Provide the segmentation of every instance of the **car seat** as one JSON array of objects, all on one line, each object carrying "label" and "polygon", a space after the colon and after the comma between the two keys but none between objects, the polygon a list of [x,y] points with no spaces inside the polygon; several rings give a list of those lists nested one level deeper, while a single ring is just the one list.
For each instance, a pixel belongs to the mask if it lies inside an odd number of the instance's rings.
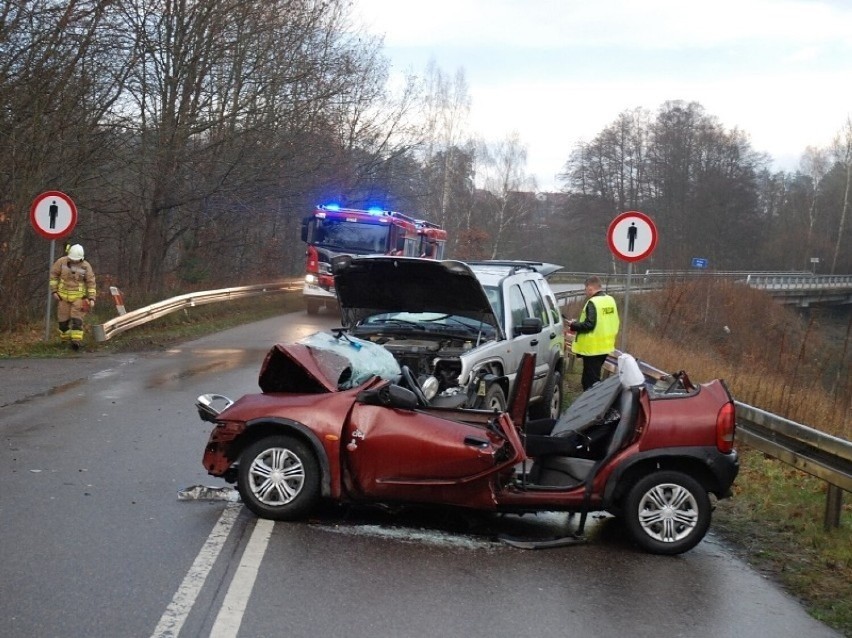
[{"label": "car seat", "polygon": [[[644,378],[634,358],[627,354],[619,358],[619,371],[624,367],[626,373],[611,378],[619,380],[615,382],[607,380],[609,386],[616,385],[617,391],[617,401],[615,406],[620,414],[602,459],[585,458],[569,455],[567,451],[553,452],[536,457],[531,474],[534,483],[540,486],[548,486],[562,488],[574,487],[584,483],[591,489],[591,483],[599,468],[609,461],[619,450],[625,446],[632,436],[640,404],[639,397]],[[556,433],[551,439],[563,438]],[[533,451],[528,449],[528,455],[534,456]],[[639,376],[635,374],[638,370]]]}]

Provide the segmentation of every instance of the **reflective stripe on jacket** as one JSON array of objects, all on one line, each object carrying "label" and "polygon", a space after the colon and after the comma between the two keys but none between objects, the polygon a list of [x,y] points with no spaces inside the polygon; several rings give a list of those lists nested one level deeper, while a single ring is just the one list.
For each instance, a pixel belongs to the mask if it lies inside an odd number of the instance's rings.
[{"label": "reflective stripe on jacket", "polygon": [[619,318],[616,304],[614,298],[609,295],[597,295],[588,299],[578,320],[581,324],[586,318],[588,303],[594,304],[596,313],[596,321],[595,328],[589,332],[581,332],[577,334],[572,346],[573,353],[579,355],[597,355],[608,354],[615,349],[617,335],[619,327]]},{"label": "reflective stripe on jacket", "polygon": [[66,256],[57,259],[51,267],[49,284],[51,292],[57,292],[62,300],[72,302],[84,298],[94,299],[96,295],[95,275],[91,266],[87,261],[73,262]]}]

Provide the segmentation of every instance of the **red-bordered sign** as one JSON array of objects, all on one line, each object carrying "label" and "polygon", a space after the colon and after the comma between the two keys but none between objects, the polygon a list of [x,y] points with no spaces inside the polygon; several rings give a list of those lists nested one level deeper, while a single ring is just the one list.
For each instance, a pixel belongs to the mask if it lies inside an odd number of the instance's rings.
[{"label": "red-bordered sign", "polygon": [[70,197],[59,191],[47,191],[36,197],[31,206],[30,213],[31,224],[38,233],[47,239],[58,239],[68,236],[73,230],[77,221],[77,209]]},{"label": "red-bordered sign", "polygon": [[617,216],[610,224],[607,235],[608,245],[613,254],[624,261],[631,262],[639,261],[649,256],[655,249],[657,242],[657,230],[653,221],[646,214],[636,211],[628,211]]}]

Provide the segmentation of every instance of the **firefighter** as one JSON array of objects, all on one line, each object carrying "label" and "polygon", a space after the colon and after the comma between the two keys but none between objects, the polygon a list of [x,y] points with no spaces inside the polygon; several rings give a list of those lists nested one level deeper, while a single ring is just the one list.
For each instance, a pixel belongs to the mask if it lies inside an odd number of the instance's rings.
[{"label": "firefighter", "polygon": [[55,261],[50,270],[50,290],[54,299],[58,301],[57,316],[60,338],[63,343],[69,342],[73,350],[79,350],[84,335],[83,322],[85,314],[94,308],[96,293],[95,275],[91,266],[84,258],[84,248],[79,244],[74,244],[67,249],[67,254]]}]

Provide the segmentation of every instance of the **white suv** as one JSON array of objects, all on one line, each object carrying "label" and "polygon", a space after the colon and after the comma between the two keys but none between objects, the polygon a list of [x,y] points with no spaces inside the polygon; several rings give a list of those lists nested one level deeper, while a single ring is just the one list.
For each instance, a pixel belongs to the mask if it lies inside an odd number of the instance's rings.
[{"label": "white suv", "polygon": [[421,397],[435,407],[505,408],[514,384],[516,372],[524,352],[536,352],[536,372],[530,400],[530,411],[532,418],[559,417],[561,403],[564,348],[563,324],[554,295],[545,277],[562,267],[535,262],[507,261],[458,262],[394,257],[343,257],[334,261],[335,285],[345,327],[354,335],[381,344],[396,357],[405,375],[412,376],[422,391]]}]

